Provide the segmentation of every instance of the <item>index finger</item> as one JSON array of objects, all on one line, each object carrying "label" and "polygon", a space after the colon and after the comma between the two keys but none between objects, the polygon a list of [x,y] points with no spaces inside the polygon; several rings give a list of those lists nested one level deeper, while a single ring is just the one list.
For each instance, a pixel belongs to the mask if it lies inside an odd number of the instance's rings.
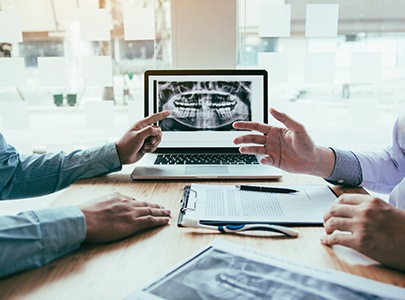
[{"label": "index finger", "polygon": [[252,130],[264,133],[267,133],[271,128],[271,126],[262,123],[254,122],[239,121],[234,123],[233,124],[233,128],[237,129],[248,130]]},{"label": "index finger", "polygon": [[362,203],[364,199],[357,194],[343,194],[337,198],[329,209],[324,215],[324,218],[323,216],[325,222],[330,219],[330,218],[335,216],[346,217],[353,217],[353,207]]},{"label": "index finger", "polygon": [[147,117],[139,121],[138,124],[142,126],[142,127],[146,127],[152,125],[157,122],[169,116],[171,112],[167,111],[162,111],[164,112],[157,113]]},{"label": "index finger", "polygon": [[339,196],[335,202],[335,203],[352,205],[356,205],[360,204],[365,201],[365,197],[367,197],[366,195],[356,194],[341,194],[343,195]]},{"label": "index finger", "polygon": [[324,221],[325,222],[326,222],[333,217],[340,218],[351,218],[355,215],[352,205],[342,204],[335,204],[330,207],[328,211],[326,211],[323,217]]}]

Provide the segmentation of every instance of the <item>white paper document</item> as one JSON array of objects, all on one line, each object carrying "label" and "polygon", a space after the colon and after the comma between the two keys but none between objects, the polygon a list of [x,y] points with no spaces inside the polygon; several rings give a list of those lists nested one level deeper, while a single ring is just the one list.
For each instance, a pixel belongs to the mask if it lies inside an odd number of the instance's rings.
[{"label": "white paper document", "polygon": [[179,220],[185,215],[190,217],[199,219],[201,223],[210,224],[227,223],[225,224],[240,223],[259,223],[288,224],[295,225],[302,224],[306,225],[311,224],[322,224],[324,214],[336,199],[335,195],[327,185],[288,186],[299,191],[295,193],[275,193],[256,191],[249,191],[241,190],[234,185],[223,185],[193,184],[190,188],[188,195],[183,201],[182,213]]},{"label": "white paper document", "polygon": [[126,300],[163,299],[173,300],[180,299],[209,300],[216,299],[248,300],[267,299],[324,299],[405,299],[405,289],[327,268],[304,264],[250,248],[231,243],[218,239],[195,255],[146,287],[128,296]]}]

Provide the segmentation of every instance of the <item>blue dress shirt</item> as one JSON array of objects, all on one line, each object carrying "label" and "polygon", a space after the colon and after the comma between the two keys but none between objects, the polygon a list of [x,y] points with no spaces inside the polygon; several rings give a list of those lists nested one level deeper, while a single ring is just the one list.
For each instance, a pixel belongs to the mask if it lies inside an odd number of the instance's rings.
[{"label": "blue dress shirt", "polygon": [[[84,216],[80,209],[76,206],[71,205],[21,213],[15,216],[0,216],[0,278],[10,274],[42,266],[66,254],[79,248],[85,238],[86,230]],[[64,188],[78,180],[106,174],[122,169],[114,142],[103,146],[86,150],[78,150],[68,154],[61,152],[53,154],[33,155],[23,156],[18,153],[15,148],[7,144],[2,134],[0,132],[0,199],[11,199],[38,196],[51,193]]]}]

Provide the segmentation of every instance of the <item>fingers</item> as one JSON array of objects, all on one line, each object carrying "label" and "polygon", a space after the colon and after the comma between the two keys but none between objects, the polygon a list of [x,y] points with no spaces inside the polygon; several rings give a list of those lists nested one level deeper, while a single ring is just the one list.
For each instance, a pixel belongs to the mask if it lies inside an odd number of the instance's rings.
[{"label": "fingers", "polygon": [[138,207],[142,208],[142,207],[159,208],[164,208],[161,205],[153,203],[145,202],[141,201],[137,201],[135,200],[132,205],[134,207]]},{"label": "fingers", "polygon": [[136,207],[134,212],[134,216],[137,218],[146,216],[163,217],[170,217],[171,213],[171,211],[167,209],[160,208],[144,207]]},{"label": "fingers", "polygon": [[368,195],[354,194],[344,194],[337,198],[338,199],[334,202],[336,203],[353,205],[357,205],[362,203],[366,200],[368,199]]},{"label": "fingers", "polygon": [[143,217],[138,217],[136,221],[137,222],[137,226],[136,231],[147,229],[147,228],[151,228],[166,225],[170,220],[170,218],[168,217],[157,217],[149,216],[145,216]]},{"label": "fingers", "polygon": [[153,145],[158,144],[161,140],[162,133],[160,127],[156,126],[152,128],[158,129],[157,130],[158,134],[159,135],[151,136],[148,142],[148,144]]},{"label": "fingers", "polygon": [[348,232],[352,232],[353,228],[353,220],[350,218],[337,217],[333,217],[324,222],[324,227],[327,234],[331,234],[332,233],[336,230]]},{"label": "fingers", "polygon": [[320,240],[323,244],[330,246],[335,245],[340,245],[352,248],[355,248],[355,242],[352,234],[339,233],[339,234],[336,233],[331,235],[322,236]]},{"label": "fingers", "polygon": [[357,206],[364,202],[368,198],[363,195],[355,194],[343,194],[335,200],[334,204],[331,207],[324,215],[324,222],[328,221],[331,217],[340,217],[351,218],[356,215]]},{"label": "fingers", "polygon": [[[324,225],[325,231],[327,235],[321,237],[321,242],[326,245],[332,246],[333,245],[341,245],[349,247],[354,248],[355,244],[355,240],[353,234],[354,229],[355,226],[353,218],[353,207],[349,205],[344,205],[335,204],[331,208],[324,216]],[[336,233],[335,231],[343,232],[341,233]]]},{"label": "fingers", "polygon": [[[289,129],[293,131],[299,131],[304,130],[304,126],[290,117],[286,114],[279,111],[271,107],[270,112],[274,118],[282,123]],[[263,133],[267,133],[273,127],[269,125],[256,122],[245,122],[240,121],[238,122],[233,123],[233,127],[236,129],[247,130],[251,130],[258,131]]]},{"label": "fingers", "polygon": [[154,127],[159,129],[159,134],[156,136],[149,136],[145,141],[142,149],[143,153],[150,153],[155,151],[160,143],[162,138],[162,135],[161,131],[159,127]]},{"label": "fingers", "polygon": [[154,124],[170,115],[170,112],[168,111],[164,111],[156,114],[154,114],[143,119],[136,123],[136,126],[140,126],[142,128],[147,127]]},{"label": "fingers", "polygon": [[252,130],[264,133],[266,133],[272,128],[269,125],[256,122],[251,122],[239,121],[233,123],[233,128],[237,129],[246,130]]},{"label": "fingers", "polygon": [[[164,207],[158,204],[150,203],[148,202],[134,201],[132,205],[134,208],[139,209],[140,212],[143,212],[139,215],[144,215],[148,213],[152,214],[153,215],[160,215],[161,212],[160,211],[166,211],[165,214],[169,216],[170,216],[170,210],[165,209]],[[153,214],[157,211],[155,210],[161,210],[156,214]],[[147,210],[148,211],[143,211],[143,209]]]},{"label": "fingers", "polygon": [[262,135],[248,134],[249,135],[240,136],[234,139],[234,144],[260,144],[264,145],[266,142],[266,136]]},{"label": "fingers", "polygon": [[239,152],[243,154],[250,154],[263,155],[267,154],[266,149],[265,147],[259,146],[244,146],[239,148]]},{"label": "fingers", "polygon": [[284,124],[287,128],[293,131],[299,131],[303,129],[304,128],[303,125],[293,119],[286,114],[279,111],[273,108],[270,108],[270,112],[273,117],[277,120]]},{"label": "fingers", "polygon": [[326,245],[332,246],[333,245],[340,245],[352,248],[356,248],[356,239],[354,235],[358,229],[356,223],[357,208],[358,204],[362,203],[362,199],[358,197],[360,195],[342,194],[335,202],[328,211],[324,214],[324,227],[327,235],[321,237],[321,242]]},{"label": "fingers", "polygon": [[[153,126],[154,127],[149,126],[141,129],[137,132],[137,137],[142,140],[144,140],[148,138],[148,137],[152,137],[150,138],[157,137],[154,139],[156,139],[154,143],[156,143],[156,140],[159,140],[162,134],[161,130],[159,127]],[[152,144],[151,140],[148,142]]]},{"label": "fingers", "polygon": [[275,165],[275,160],[270,156],[269,155],[266,148],[265,147],[255,146],[244,146],[246,147],[241,147],[239,148],[239,152],[243,154],[262,155],[267,155],[265,156],[260,158],[259,162],[262,164],[269,165]]},{"label": "fingers", "polygon": [[157,147],[159,143],[157,143],[153,145],[150,143],[145,143],[142,149],[142,152],[145,153],[151,153],[155,151],[156,151]]},{"label": "fingers", "polygon": [[171,213],[171,211],[158,204],[146,202],[138,201],[133,201],[131,204],[135,211],[136,217],[149,216],[147,215],[158,217],[170,217]]},{"label": "fingers", "polygon": [[265,165],[269,165],[278,167],[278,165],[275,165],[275,160],[270,156],[265,156],[260,159],[260,163]]},{"label": "fingers", "polygon": [[328,220],[333,217],[337,217],[352,218],[355,214],[353,205],[341,204],[338,202],[331,206],[331,207],[324,215],[324,223]]},{"label": "fingers", "polygon": [[126,196],[119,193],[115,193],[98,198],[97,203],[90,202],[79,207],[83,212],[86,224],[86,236],[85,241],[92,243],[101,243],[113,241],[121,239],[148,228],[164,225],[168,223],[170,219],[171,212],[157,204],[137,201],[132,197]]},{"label": "fingers", "polygon": [[159,205],[146,202],[134,202],[134,209],[132,219],[133,228],[134,233],[144,229],[165,225],[169,223],[171,214],[171,210],[165,209]]}]

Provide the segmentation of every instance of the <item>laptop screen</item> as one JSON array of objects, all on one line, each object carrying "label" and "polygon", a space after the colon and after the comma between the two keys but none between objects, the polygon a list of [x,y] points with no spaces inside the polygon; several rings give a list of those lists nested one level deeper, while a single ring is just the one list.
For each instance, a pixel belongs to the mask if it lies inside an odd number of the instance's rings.
[{"label": "laptop screen", "polygon": [[263,70],[150,70],[145,72],[145,116],[165,110],[170,111],[170,116],[158,123],[163,132],[162,141],[158,148],[234,148],[233,139],[243,133],[232,128],[232,124],[236,121],[254,121],[267,123],[268,110],[267,101],[267,71]]}]

